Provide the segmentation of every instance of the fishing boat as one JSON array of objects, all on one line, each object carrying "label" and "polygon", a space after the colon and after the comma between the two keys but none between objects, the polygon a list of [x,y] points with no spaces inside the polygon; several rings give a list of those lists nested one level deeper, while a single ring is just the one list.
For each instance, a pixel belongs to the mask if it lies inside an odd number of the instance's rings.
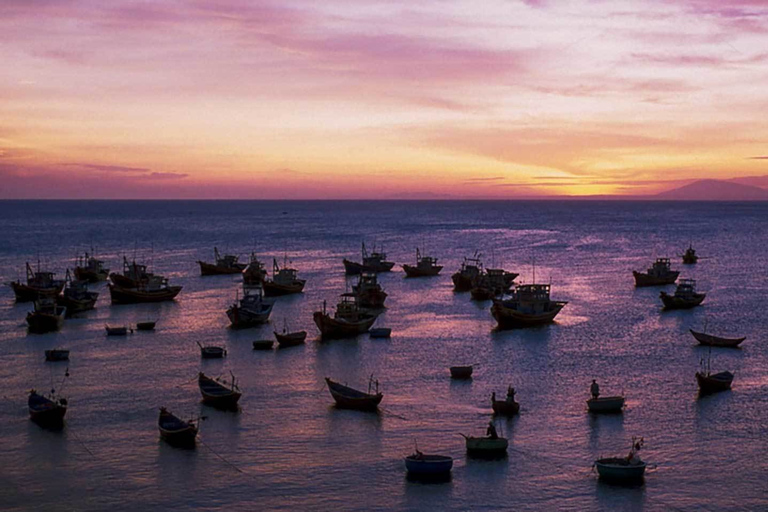
[{"label": "fishing boat", "polygon": [[41,334],[60,330],[63,324],[66,314],[66,307],[58,304],[55,298],[48,297],[39,299],[34,302],[34,311],[28,313],[26,319],[28,326],[28,331],[31,333]]},{"label": "fishing boat", "polygon": [[297,279],[297,269],[287,267],[287,258],[282,268],[278,265],[277,260],[273,258],[273,270],[272,279],[264,279],[262,284],[264,291],[264,295],[267,297],[279,296],[298,293],[302,292],[307,280]]},{"label": "fishing boat", "polygon": [[473,372],[473,365],[468,365],[464,366],[453,366],[449,367],[451,378],[456,379],[471,379]]},{"label": "fishing boat", "polygon": [[196,342],[200,349],[202,359],[208,359],[223,358],[227,353],[226,349],[222,347],[211,345],[204,346],[198,342]]},{"label": "fishing boat", "polygon": [[679,275],[679,271],[675,271],[671,270],[671,263],[669,258],[658,258],[648,270],[644,273],[633,271],[636,287],[656,286],[673,284]]},{"label": "fishing boat", "polygon": [[230,321],[232,328],[237,329],[254,327],[268,322],[274,305],[272,302],[264,300],[262,288],[258,287],[244,287],[244,294],[242,298],[237,299],[228,309],[226,313]]},{"label": "fishing boat", "polygon": [[385,328],[381,327],[379,328],[373,328],[369,330],[369,334],[370,338],[385,339],[391,337],[392,328]]},{"label": "fishing boat", "polygon": [[625,403],[625,396],[609,396],[607,397],[595,397],[591,398],[586,401],[589,412],[594,413],[621,413]]},{"label": "fishing boat", "polygon": [[699,258],[696,253],[695,249],[692,248],[692,244],[689,244],[689,248],[687,249],[682,256],[682,260],[683,264],[696,264]]},{"label": "fishing boat", "polygon": [[341,408],[370,411],[376,410],[383,398],[383,394],[379,392],[378,380],[374,380],[372,376],[369,380],[367,393],[346,386],[327,378],[325,379],[329,390],[336,403],[337,407]]},{"label": "fishing boat", "polygon": [[39,394],[34,388],[30,393],[28,400],[28,407],[31,420],[43,426],[59,427],[63,425],[63,420],[67,410],[68,402],[66,398],[59,397],[55,394],[55,390],[51,390],[50,395]]},{"label": "fishing boat", "polygon": [[253,251],[251,254],[249,263],[243,271],[243,280],[244,286],[257,286],[261,285],[267,276],[264,263],[258,260],[256,255]]},{"label": "fishing boat", "polygon": [[128,334],[134,332],[127,326],[111,326],[105,324],[105,328],[106,330],[107,336],[124,336]]},{"label": "fishing boat", "polygon": [[711,372],[711,346],[708,355],[705,366],[703,358],[701,362],[701,370],[695,374],[701,394],[708,394],[731,389],[731,385],[735,375],[729,371],[725,371],[713,374]]},{"label": "fishing boat", "polygon": [[239,257],[235,255],[227,255],[221,256],[217,248],[214,246],[214,263],[209,263],[198,260],[198,263],[200,267],[201,276],[221,275],[232,274],[241,274],[248,265],[238,262]]},{"label": "fishing boat", "polygon": [[490,436],[482,437],[474,437],[461,434],[465,439],[465,444],[468,455],[479,457],[496,457],[506,455],[509,444],[507,438]]},{"label": "fishing boat", "polygon": [[198,429],[197,421],[191,420],[184,421],[179,418],[168,411],[165,407],[161,407],[158,421],[158,425],[161,437],[171,445],[187,447],[191,447],[195,446]]},{"label": "fishing boat", "polygon": [[413,454],[408,456],[404,459],[407,472],[411,475],[418,476],[427,476],[444,475],[450,473],[453,465],[453,459],[449,456],[425,454],[417,450]]},{"label": "fishing boat", "polygon": [[317,311],[313,313],[313,319],[321,333],[322,337],[330,339],[335,338],[353,337],[368,331],[376,320],[377,315],[361,310],[357,304],[355,295],[350,293],[341,294],[341,301],[337,304],[335,313],[333,317],[328,314],[326,310],[326,303],[324,300],[322,311]]},{"label": "fishing boat", "polygon": [[142,322],[138,322],[136,328],[139,331],[151,331],[155,329],[156,323],[155,321],[146,321]]},{"label": "fishing boat", "polygon": [[48,350],[45,350],[45,360],[50,362],[69,361],[70,350],[62,349],[52,349]]},{"label": "fishing boat", "polygon": [[202,399],[205,404],[215,407],[225,409],[233,409],[237,407],[237,404],[242,394],[236,383],[234,375],[230,372],[232,378],[231,383],[220,379],[215,379],[207,376],[203,373],[199,371],[198,380],[199,389],[202,395]]},{"label": "fishing boat", "polygon": [[689,329],[690,332],[701,345],[719,347],[730,347],[737,348],[747,337],[733,338],[728,338],[720,337],[695,331],[693,329]]},{"label": "fishing boat", "polygon": [[505,271],[504,269],[492,269],[488,268],[481,272],[474,280],[470,291],[472,299],[479,301],[489,300],[502,295],[510,290],[519,274]]},{"label": "fishing boat", "polygon": [[129,262],[125,256],[123,258],[123,270],[122,274],[115,272],[109,273],[109,280],[116,286],[123,288],[137,288],[140,284],[149,280],[154,274],[148,272],[146,265],[139,264],[134,260]]},{"label": "fishing boat", "polygon": [[124,288],[116,284],[108,284],[110,292],[112,304],[121,304],[150,303],[168,301],[174,300],[183,288],[182,286],[173,286],[169,285],[168,279],[160,276],[152,276],[145,281],[140,282],[137,287],[131,288]]},{"label": "fishing boat", "polygon": [[38,260],[38,266],[37,271],[33,270],[29,263],[26,263],[26,285],[20,281],[14,281],[9,283],[14,292],[16,302],[30,302],[35,301],[41,298],[55,298],[60,294],[65,284],[64,280],[54,279],[55,273],[40,270],[40,263]]},{"label": "fishing boat", "polygon": [[270,339],[265,339],[261,340],[256,340],[252,342],[253,350],[271,350],[273,346],[274,341]]},{"label": "fishing boat", "polygon": [[407,278],[437,276],[443,268],[443,266],[437,264],[438,259],[428,256],[422,256],[418,247],[416,250],[416,264],[415,266],[404,264],[402,266]]},{"label": "fishing boat", "polygon": [[697,293],[696,288],[696,281],[692,279],[681,279],[673,295],[668,294],[662,290],[660,297],[666,310],[679,309],[689,309],[701,304],[707,295],[703,293]]},{"label": "fishing boat", "polygon": [[640,459],[638,454],[644,443],[642,437],[639,441],[634,438],[632,440],[632,447],[629,453],[626,457],[617,457],[601,458],[595,461],[594,466],[598,473],[600,479],[617,483],[633,483],[642,481],[646,467],[646,463]]},{"label": "fishing boat", "polygon": [[514,387],[508,386],[507,394],[505,400],[497,400],[495,392],[492,393],[491,399],[491,403],[494,414],[504,416],[513,416],[519,413],[520,405],[515,399],[515,395],[516,393]]},{"label": "fishing boat", "polygon": [[84,256],[78,256],[77,264],[74,269],[74,273],[77,280],[85,281],[93,283],[104,281],[109,277],[109,268],[105,268],[102,260],[98,259],[92,254],[85,252]]},{"label": "fishing boat", "polygon": [[375,244],[372,252],[368,254],[364,241],[361,248],[362,263],[355,262],[345,259],[343,260],[346,274],[351,275],[357,275],[363,272],[390,272],[394,265],[394,262],[385,261],[387,257],[383,250],[376,251]]},{"label": "fishing boat", "polygon": [[275,337],[280,348],[294,346],[302,344],[305,342],[307,335],[307,331],[301,331],[289,332],[286,321],[282,332],[273,331]]},{"label": "fishing boat", "polygon": [[68,317],[72,316],[78,313],[94,309],[99,293],[88,290],[88,280],[72,279],[68,269],[65,280],[66,284],[62,294],[57,301],[67,309],[66,313]]},{"label": "fishing boat", "polygon": [[477,278],[483,271],[483,265],[480,259],[480,255],[476,252],[472,258],[465,257],[462,263],[460,270],[455,273],[451,276],[455,291],[460,292],[470,291],[474,285],[474,283]]},{"label": "fishing boat", "polygon": [[384,307],[384,303],[388,295],[382,288],[377,279],[377,274],[372,272],[360,272],[357,284],[353,285],[352,289],[358,305],[363,308],[379,309]]},{"label": "fishing boat", "polygon": [[550,284],[526,284],[516,286],[514,292],[508,300],[494,299],[491,309],[491,314],[497,322],[500,329],[529,327],[553,322],[557,315],[567,303],[567,301],[551,301],[550,296]]}]

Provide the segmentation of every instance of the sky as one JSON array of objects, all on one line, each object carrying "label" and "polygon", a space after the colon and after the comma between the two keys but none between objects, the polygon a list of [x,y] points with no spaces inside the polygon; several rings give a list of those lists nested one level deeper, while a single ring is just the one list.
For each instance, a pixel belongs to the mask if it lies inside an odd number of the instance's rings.
[{"label": "sky", "polygon": [[410,1],[327,0],[323,2],[222,0],[206,1],[1,0],[0,15],[0,198],[203,198],[259,199],[370,198],[510,198],[549,195],[649,195],[700,179],[740,179],[744,183],[768,186],[768,0],[644,0]]}]

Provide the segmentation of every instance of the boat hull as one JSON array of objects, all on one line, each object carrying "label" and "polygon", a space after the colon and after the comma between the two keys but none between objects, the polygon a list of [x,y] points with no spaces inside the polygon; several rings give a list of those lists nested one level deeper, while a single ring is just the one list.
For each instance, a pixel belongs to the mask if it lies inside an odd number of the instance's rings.
[{"label": "boat hull", "polygon": [[201,276],[224,275],[241,274],[247,265],[245,264],[237,264],[234,266],[220,266],[200,261],[198,261],[199,267],[200,265]]},{"label": "boat hull", "polygon": [[407,278],[426,277],[433,277],[438,275],[443,268],[443,266],[435,266],[427,268],[414,266],[403,264],[402,267],[405,273]]},{"label": "boat hull", "polygon": [[226,350],[220,347],[210,346],[208,347],[201,347],[201,357],[204,359],[212,359],[223,358],[226,354]]},{"label": "boat hull", "polygon": [[207,377],[200,375],[198,381],[203,403],[216,408],[225,409],[236,409],[238,402],[241,397],[241,392],[228,388]]},{"label": "boat hull", "polygon": [[115,284],[110,284],[109,287],[112,304],[154,303],[174,300],[182,289],[182,286],[172,286],[156,291],[143,291],[133,288],[123,288]]},{"label": "boat hull", "polygon": [[44,288],[30,286],[17,282],[10,282],[11,286],[14,292],[16,302],[30,302],[45,298],[55,298],[61,293],[64,287],[63,283],[59,286]]},{"label": "boat hull", "polygon": [[708,346],[737,348],[747,337],[735,338],[723,338],[705,334],[706,333],[700,333],[690,329],[691,333],[698,342],[702,345]]},{"label": "boat hull", "polygon": [[137,323],[137,327],[136,327],[138,331],[151,331],[155,329],[156,324],[157,323],[152,321],[148,321],[146,322],[141,322]]},{"label": "boat hull", "polygon": [[270,350],[273,348],[274,342],[273,340],[257,340],[252,342],[253,350]]},{"label": "boat hull", "polygon": [[622,413],[625,402],[625,398],[621,396],[616,396],[612,397],[607,397],[591,398],[586,401],[589,412],[594,413]]},{"label": "boat hull", "polygon": [[50,350],[45,350],[45,360],[50,362],[69,361],[70,350],[54,349]]},{"label": "boat hull", "polygon": [[299,293],[303,291],[306,281],[302,280],[297,280],[290,284],[285,284],[275,283],[274,281],[264,280],[262,284],[265,297],[272,297],[281,296]]},{"label": "boat hull", "polygon": [[456,379],[471,379],[473,372],[473,366],[454,366],[450,368],[451,378]]},{"label": "boat hull", "polygon": [[375,411],[382,400],[383,396],[381,393],[375,394],[367,394],[340,384],[326,378],[326,382],[330,393],[334,400],[338,408],[368,411]]},{"label": "boat hull", "polygon": [[731,372],[722,372],[708,376],[700,372],[696,372],[696,377],[699,387],[700,393],[707,394],[730,390],[734,376]]},{"label": "boat hull", "polygon": [[67,410],[67,406],[63,399],[58,403],[35,393],[31,393],[28,402],[29,413],[31,420],[41,426],[51,428],[61,428],[63,425],[63,421]]},{"label": "boat hull", "polygon": [[663,277],[653,276],[646,273],[641,273],[633,270],[633,274],[635,281],[635,287],[641,287],[658,286],[674,284],[679,275],[679,271],[672,271]]},{"label": "boat hull", "polygon": [[494,414],[498,415],[507,416],[513,416],[519,413],[520,406],[518,402],[512,402],[510,403],[504,400],[496,400],[492,402],[492,407]]},{"label": "boat hull", "polygon": [[324,338],[341,338],[352,337],[368,332],[376,320],[376,316],[371,315],[363,320],[356,322],[351,322],[341,321],[319,311],[313,313],[313,320]]},{"label": "boat hull", "polygon": [[76,279],[89,282],[90,283],[95,283],[105,281],[109,276],[108,270],[99,271],[95,271],[91,270],[81,267],[75,267],[74,272]]},{"label": "boat hull", "polygon": [[518,311],[514,309],[504,306],[503,301],[494,301],[491,311],[493,317],[497,322],[499,329],[509,329],[530,327],[552,323],[567,302],[552,302],[549,311],[537,314],[532,314]]},{"label": "boat hull", "polygon": [[80,313],[94,309],[99,295],[97,292],[88,292],[84,298],[77,298],[69,297],[65,294],[57,300],[58,302],[67,308],[66,315],[71,316],[75,314]]},{"label": "boat hull", "polygon": [[268,322],[271,314],[272,308],[270,307],[258,312],[256,312],[236,306],[232,306],[227,311],[227,315],[233,329],[243,329],[258,326]]},{"label": "boat hull", "polygon": [[696,294],[690,298],[683,298],[663,292],[661,292],[660,296],[665,310],[690,309],[701,304],[705,298],[707,294]]},{"label": "boat hull", "polygon": [[280,348],[281,348],[299,345],[305,343],[307,335],[307,331],[298,331],[300,332],[283,334],[282,333],[274,332],[275,337],[278,343]]},{"label": "boat hull", "polygon": [[391,337],[391,328],[376,328],[369,330],[369,336],[372,338],[378,338],[383,339]]},{"label": "boat hull", "polygon": [[508,447],[508,440],[504,438],[500,438],[493,439],[485,437],[469,437],[465,436],[467,453],[474,456],[497,456],[506,454]]},{"label": "boat hull", "polygon": [[28,313],[26,320],[28,327],[28,332],[36,334],[41,334],[58,331],[62,328],[65,316],[64,308],[61,308],[62,310],[60,314],[54,314],[35,312]]},{"label": "boat hull", "polygon": [[420,476],[445,475],[451,471],[453,464],[453,459],[447,456],[433,455],[412,455],[405,458],[405,467],[409,474]]},{"label": "boat hull", "polygon": [[646,467],[646,463],[642,462],[638,464],[630,464],[626,459],[618,458],[610,458],[606,459],[601,459],[595,462],[595,467],[599,476],[602,480],[619,483],[630,483],[642,481]]},{"label": "boat hull", "polygon": [[376,265],[370,264],[364,264],[344,259],[343,261],[345,268],[345,273],[348,275],[358,275],[364,272],[380,273],[381,272],[389,272],[394,266],[394,262],[388,262],[384,261]]},{"label": "boat hull", "polygon": [[454,286],[454,290],[458,292],[463,292],[470,291],[473,286],[473,277],[456,272],[451,276]]}]

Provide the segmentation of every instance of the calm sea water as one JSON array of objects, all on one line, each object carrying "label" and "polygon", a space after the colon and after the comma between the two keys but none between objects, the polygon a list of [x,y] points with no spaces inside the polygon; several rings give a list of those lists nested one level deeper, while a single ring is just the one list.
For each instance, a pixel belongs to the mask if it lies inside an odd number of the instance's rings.
[{"label": "calm sea water", "polygon": [[[11,288],[0,286],[0,463],[0,508],[7,510],[218,510],[768,510],[767,424],[768,410],[768,319],[763,306],[768,300],[768,204],[559,202],[1,202],[0,207],[0,280],[5,282],[23,275],[23,262],[38,260],[60,273],[91,245],[116,270],[123,254],[135,255],[185,288],[176,303],[112,307],[104,284],[96,310],[66,322],[60,333],[28,336],[23,320],[30,304],[14,304]],[[358,258],[360,241],[381,243],[397,264],[413,262],[417,245],[439,258],[446,267],[438,278],[405,280],[401,270],[381,275],[389,306],[377,323],[394,329],[391,340],[359,339],[319,343],[311,315],[326,299],[330,306],[345,289],[342,258]],[[477,249],[488,263],[521,273],[523,281],[535,279],[552,283],[553,299],[570,301],[553,326],[495,333],[488,305],[452,291],[450,274]],[[200,278],[196,259],[212,260],[213,246],[244,256],[253,249],[265,260],[287,255],[308,281],[304,295],[278,299],[270,326],[236,332],[229,330],[225,311],[240,285],[233,276]],[[703,306],[690,311],[661,313],[658,288],[634,289],[631,272],[662,256],[674,257],[682,277],[693,277],[708,294]],[[509,457],[495,461],[467,460],[461,433],[482,434],[490,417],[490,392],[502,395],[509,384],[516,386],[522,414],[498,425],[510,441]],[[696,346],[687,329],[704,327],[711,332],[748,337],[741,350],[713,349],[712,368],[735,371],[733,391],[698,399],[694,375],[706,350]],[[644,459],[655,466],[641,487],[627,488],[601,484],[590,469],[594,458],[626,453],[632,436],[645,437]],[[371,373],[378,378],[385,394],[380,415],[336,410],[322,380],[326,376],[364,388]],[[53,383],[71,400],[64,431],[47,432],[29,421],[25,402],[29,388],[47,389]],[[239,413],[220,412],[201,405],[195,378],[199,369],[215,376],[235,372],[244,392]],[[177,450],[160,441],[156,424],[161,404],[182,415],[206,414],[196,451]],[[448,454],[456,459],[451,482],[437,484],[408,482],[401,458],[413,451],[414,442],[424,451]],[[623,416],[591,417],[584,408],[591,378],[598,378],[604,393],[625,392],[629,403]],[[251,340],[268,337],[284,320],[311,333],[306,346],[268,352],[251,351]],[[158,331],[107,339],[104,323],[130,323],[158,317]],[[67,363],[44,363],[43,350],[55,347],[71,348],[70,377],[59,387]],[[226,345],[229,355],[223,360],[201,361],[196,342]],[[472,382],[450,381],[449,365],[477,364]],[[682,266],[677,257],[692,240],[703,259],[696,266]]]}]

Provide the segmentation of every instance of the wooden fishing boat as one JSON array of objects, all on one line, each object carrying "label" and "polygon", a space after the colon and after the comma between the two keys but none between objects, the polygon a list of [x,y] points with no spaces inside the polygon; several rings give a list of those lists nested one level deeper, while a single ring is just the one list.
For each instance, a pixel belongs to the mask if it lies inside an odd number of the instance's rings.
[{"label": "wooden fishing boat", "polygon": [[77,280],[93,283],[106,280],[109,275],[109,269],[104,267],[105,263],[86,251],[83,257],[78,256],[77,264],[74,269],[74,273]]},{"label": "wooden fishing boat", "polygon": [[[369,379],[368,392],[363,392],[335,382],[328,378],[325,379],[331,395],[339,408],[352,409],[370,411],[376,410],[383,398],[383,394],[379,392],[378,384],[378,380],[374,381],[372,377]],[[375,383],[375,391],[371,389]]]},{"label": "wooden fishing boat", "polygon": [[353,285],[352,289],[359,307],[366,308],[376,309],[384,307],[384,303],[388,295],[377,281],[377,274],[370,272],[361,272],[358,279],[358,283]]},{"label": "wooden fishing boat", "polygon": [[616,483],[633,483],[642,481],[646,467],[646,463],[640,459],[638,453],[643,445],[643,438],[638,441],[634,437],[632,443],[632,447],[629,453],[626,457],[617,457],[601,458],[595,461],[594,466],[598,473],[600,479]]},{"label": "wooden fishing boat", "polygon": [[699,372],[695,373],[699,388],[699,389],[702,394],[708,394],[731,389],[732,382],[734,378],[734,374],[728,371],[725,371],[713,374],[707,372]]},{"label": "wooden fishing boat", "polygon": [[159,276],[153,276],[146,281],[139,283],[138,287],[132,288],[124,288],[114,284],[109,285],[112,304],[121,304],[150,303],[168,301],[174,300],[183,288],[182,286],[170,286],[167,279]]},{"label": "wooden fishing boat", "polygon": [[50,362],[69,361],[70,350],[62,349],[52,349],[48,350],[45,350],[45,360]]},{"label": "wooden fishing boat", "polygon": [[155,321],[147,321],[143,322],[138,322],[136,327],[138,331],[151,331],[155,329],[156,323]]},{"label": "wooden fishing boat", "polygon": [[256,340],[252,342],[253,350],[271,350],[273,346],[274,341],[270,339],[266,339],[262,340]]},{"label": "wooden fishing boat", "polygon": [[297,279],[297,269],[287,267],[287,258],[282,268],[278,264],[276,259],[273,259],[273,270],[272,279],[264,279],[262,284],[264,291],[264,295],[267,297],[288,295],[302,292],[307,280]]},{"label": "wooden fishing boat", "polygon": [[470,291],[472,299],[479,301],[489,300],[507,293],[514,284],[514,280],[520,274],[505,271],[504,269],[485,269],[474,279]]},{"label": "wooden fishing boat", "polygon": [[471,379],[473,372],[473,365],[468,365],[466,366],[450,366],[450,372],[451,378],[456,379]]},{"label": "wooden fishing boat", "polygon": [[636,287],[656,286],[673,284],[679,275],[679,271],[675,271],[671,270],[671,263],[669,258],[658,258],[648,270],[644,273],[633,271]]},{"label": "wooden fishing boat", "polygon": [[381,328],[373,328],[369,330],[369,334],[370,338],[386,339],[391,337],[391,332],[392,332],[391,328],[385,328],[379,327]]},{"label": "wooden fishing boat", "polygon": [[124,255],[123,260],[123,270],[122,274],[115,272],[109,274],[109,280],[117,287],[130,289],[139,287],[143,283],[148,281],[154,274],[148,272],[146,265],[139,264],[134,260],[130,263]]},{"label": "wooden fishing boat", "polygon": [[222,347],[212,345],[204,346],[198,342],[196,342],[199,346],[202,358],[205,359],[223,358],[227,353],[226,349]]},{"label": "wooden fishing boat", "polygon": [[134,332],[127,326],[111,326],[105,324],[105,328],[106,330],[107,336],[125,336],[130,332]]},{"label": "wooden fishing boat", "polygon": [[455,291],[460,292],[470,291],[476,279],[483,271],[483,267],[479,253],[475,252],[474,256],[470,258],[465,257],[460,269],[451,276]]},{"label": "wooden fishing boat", "polygon": [[406,275],[408,278],[437,276],[443,268],[443,266],[437,264],[438,259],[428,256],[422,256],[418,247],[416,250],[416,264],[415,266],[404,264],[402,266]]},{"label": "wooden fishing boat", "polygon": [[414,454],[408,456],[404,459],[407,472],[412,475],[421,476],[444,475],[451,471],[453,464],[453,459],[449,456],[424,454],[417,450]]},{"label": "wooden fishing boat", "polygon": [[184,421],[167,411],[166,407],[161,407],[158,421],[158,425],[161,437],[171,445],[185,447],[192,447],[195,445],[198,432],[198,426],[196,420],[190,420]]},{"label": "wooden fishing boat", "polygon": [[258,287],[244,287],[244,294],[242,298],[236,300],[228,309],[226,313],[229,319],[232,328],[237,329],[254,327],[268,322],[274,305],[273,302],[264,300],[262,289]]},{"label": "wooden fishing boat", "polygon": [[28,313],[26,319],[28,326],[28,331],[31,333],[41,334],[60,330],[63,324],[66,314],[66,308],[56,303],[56,299],[48,297],[39,299],[34,302],[34,311]]},{"label": "wooden fishing boat", "polygon": [[60,294],[65,284],[64,280],[58,280],[54,278],[55,274],[50,272],[41,271],[39,260],[37,271],[33,271],[32,267],[26,262],[26,285],[20,281],[14,281],[9,283],[14,292],[16,302],[31,302],[43,298],[55,298]]},{"label": "wooden fishing boat", "polygon": [[261,285],[267,276],[264,263],[258,260],[256,254],[252,252],[250,256],[250,261],[249,263],[243,272],[243,284],[249,286],[256,286]]},{"label": "wooden fishing boat", "polygon": [[336,338],[353,337],[368,331],[376,320],[377,316],[369,312],[360,310],[356,302],[355,295],[348,293],[341,295],[341,300],[337,305],[335,313],[332,318],[326,311],[326,301],[323,302],[323,310],[314,312],[312,318],[320,331],[323,338]]},{"label": "wooden fishing boat", "polygon": [[689,244],[689,248],[687,249],[682,256],[682,260],[683,264],[696,264],[699,258],[692,246],[692,244]]},{"label": "wooden fishing boat", "polygon": [[511,386],[509,386],[505,400],[496,400],[496,395],[493,391],[491,398],[491,403],[494,414],[504,416],[513,416],[519,413],[520,405],[515,399],[515,389]]},{"label": "wooden fishing boat", "polygon": [[66,285],[61,296],[59,297],[58,302],[66,308],[66,313],[68,317],[72,316],[78,313],[94,309],[99,293],[88,290],[88,281],[77,279],[73,280],[68,270],[67,270],[65,279]]},{"label": "wooden fishing boat", "polygon": [[720,347],[736,347],[744,341],[747,337],[733,338],[725,338],[711,335],[689,329],[689,330],[696,340],[702,345]]},{"label": "wooden fishing boat", "polygon": [[472,437],[461,434],[465,439],[467,454],[478,457],[494,457],[506,454],[508,447],[508,439],[501,437],[494,438],[490,437]]},{"label": "wooden fishing boat", "polygon": [[707,295],[703,293],[697,293],[695,280],[691,279],[681,279],[677,286],[675,293],[670,295],[663,291],[660,293],[660,297],[666,310],[679,309],[689,309],[697,306],[701,304]]},{"label": "wooden fishing boat", "polygon": [[590,413],[622,413],[625,402],[625,397],[621,396],[610,396],[606,397],[589,398],[586,402]]},{"label": "wooden fishing boat", "polygon": [[504,300],[495,299],[491,308],[491,314],[497,322],[500,329],[529,327],[553,322],[557,315],[567,303],[566,301],[551,301],[550,296],[550,284],[527,284],[516,286],[511,298]]},{"label": "wooden fishing boat", "polygon": [[214,246],[214,263],[209,263],[201,261],[196,262],[200,265],[201,276],[221,275],[234,274],[239,274],[243,272],[248,265],[238,262],[239,257],[235,255],[225,255],[222,257],[219,253],[218,249]]},{"label": "wooden fishing boat", "polygon": [[289,332],[285,327],[282,333],[274,331],[274,335],[280,348],[282,348],[299,345],[304,343],[306,339],[307,335],[307,331],[303,331]]},{"label": "wooden fishing boat", "polygon": [[387,257],[383,250],[376,251],[375,244],[372,252],[368,254],[364,241],[361,248],[362,263],[355,262],[345,259],[343,260],[346,274],[351,275],[357,275],[363,272],[388,272],[393,268],[394,262],[385,261]]},{"label": "wooden fishing boat", "polygon": [[28,407],[31,420],[43,426],[50,427],[58,427],[63,426],[63,420],[67,410],[68,402],[66,398],[57,397],[53,392],[49,395],[38,394],[34,389],[30,391],[28,401]]},{"label": "wooden fishing boat", "polygon": [[202,397],[204,403],[211,406],[224,409],[235,409],[242,394],[237,386],[235,376],[230,372],[232,380],[228,382],[206,376],[204,373],[200,372],[198,376],[198,381],[199,387]]}]

